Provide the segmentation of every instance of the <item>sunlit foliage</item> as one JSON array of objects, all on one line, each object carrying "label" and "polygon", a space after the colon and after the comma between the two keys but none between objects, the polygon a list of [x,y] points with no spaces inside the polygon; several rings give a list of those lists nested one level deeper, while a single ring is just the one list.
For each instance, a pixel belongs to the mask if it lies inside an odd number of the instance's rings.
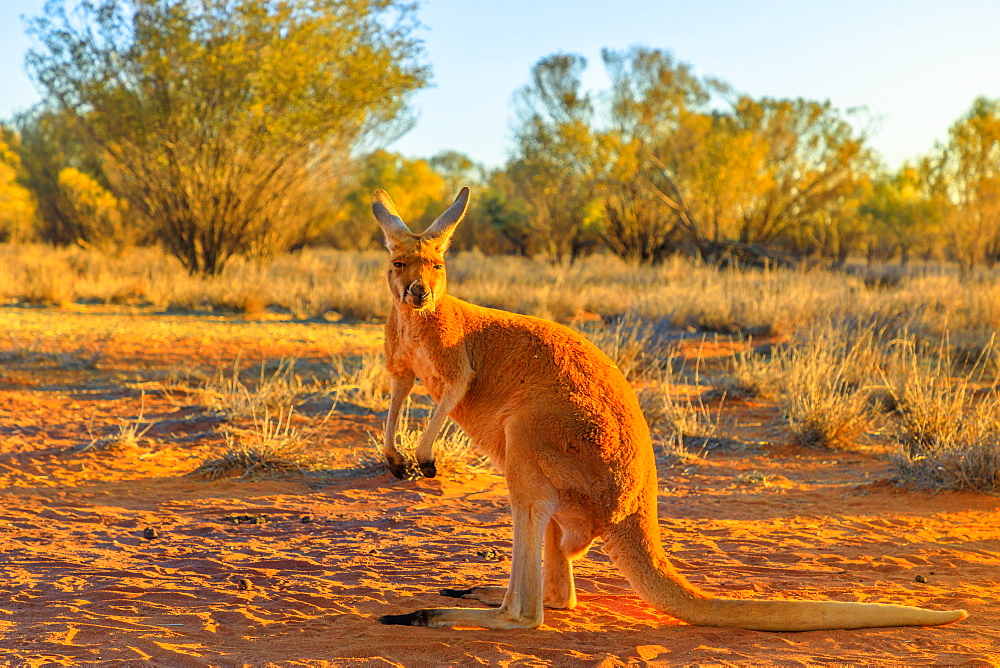
[{"label": "sunlit foliage", "polygon": [[611,83],[608,90],[593,94],[583,89],[581,77],[587,62],[580,56],[560,54],[543,59],[533,69],[530,84],[517,94],[521,108],[515,148],[506,168],[519,195],[531,207],[526,223],[540,250],[557,259],[574,256],[596,237],[615,253],[627,259],[656,262],[683,248],[714,262],[724,258],[735,247],[779,243],[808,243],[814,236],[792,233],[793,229],[815,223],[823,230],[843,227],[839,216],[857,196],[871,162],[864,135],[829,104],[799,99],[756,99],[735,93],[720,81],[697,78],[691,67],[661,50],[636,47],[625,51],[603,50],[602,58]]},{"label": "sunlit foliage", "polygon": [[966,269],[985,262],[993,266],[1000,258],[1000,100],[978,98],[968,113],[949,129],[949,142],[939,156],[939,188],[946,196],[951,206],[947,221],[955,258]]},{"label": "sunlit foliage", "polygon": [[390,192],[401,216],[414,231],[419,232],[431,223],[436,215],[445,208],[451,194],[445,179],[425,160],[412,160],[384,150],[377,150],[362,158],[358,171],[335,214],[331,226],[326,232],[328,240],[336,247],[350,249],[366,249],[376,244],[381,238],[381,232],[372,224],[371,211],[372,192],[381,188]]},{"label": "sunlit foliage", "polygon": [[52,104],[72,115],[113,175],[116,191],[153,225],[158,239],[193,273],[216,274],[234,254],[262,256],[281,251],[309,237],[321,220],[327,187],[358,148],[397,136],[407,126],[406,105],[409,93],[427,83],[428,75],[414,31],[413,7],[393,0],[102,0],[78,3],[70,12],[62,0],[49,0],[44,14],[29,23],[36,45],[29,53],[26,64]]},{"label": "sunlit foliage", "polygon": [[19,242],[32,238],[36,216],[36,206],[33,194],[20,182],[23,178],[23,169],[20,157],[17,151],[19,139],[16,134],[6,129],[0,129],[0,242]]},{"label": "sunlit foliage", "polygon": [[81,241],[110,253],[117,253],[141,240],[142,227],[126,220],[127,205],[87,174],[72,167],[68,167],[59,172],[58,185],[61,198],[65,201],[82,230],[84,235]]}]

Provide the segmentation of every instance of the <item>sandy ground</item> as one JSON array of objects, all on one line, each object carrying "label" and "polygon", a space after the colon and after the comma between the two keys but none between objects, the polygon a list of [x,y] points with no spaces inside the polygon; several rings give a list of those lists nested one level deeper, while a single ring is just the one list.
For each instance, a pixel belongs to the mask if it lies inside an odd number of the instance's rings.
[{"label": "sandy ground", "polygon": [[[252,482],[224,479],[211,482],[187,474],[221,448],[217,420],[199,408],[190,394],[162,391],[171,377],[228,365],[294,358],[318,368],[334,353],[355,353],[379,345],[379,326],[314,323],[262,322],[99,309],[69,311],[3,308],[0,319],[0,395],[0,661],[15,665],[89,664],[208,665],[445,665],[902,664],[999,665],[1000,656],[1000,497],[967,493],[938,493],[895,486],[890,465],[874,454],[806,451],[783,442],[775,410],[765,405],[731,404],[750,439],[708,450],[699,459],[660,465],[662,535],[683,573],[708,590],[736,597],[781,597],[892,602],[969,610],[970,618],[952,627],[780,633],[690,627],[652,609],[633,595],[598,545],[576,566],[581,605],[574,611],[548,611],[543,628],[529,631],[442,630],[380,626],[378,615],[453,604],[436,593],[442,588],[505,582],[511,535],[504,480],[489,471],[475,470],[446,479],[401,482],[384,475],[333,475]],[[335,415],[315,431],[315,446],[348,466],[379,422],[375,416],[356,411]],[[138,447],[109,451],[80,448],[136,417],[140,410],[153,425]]]}]

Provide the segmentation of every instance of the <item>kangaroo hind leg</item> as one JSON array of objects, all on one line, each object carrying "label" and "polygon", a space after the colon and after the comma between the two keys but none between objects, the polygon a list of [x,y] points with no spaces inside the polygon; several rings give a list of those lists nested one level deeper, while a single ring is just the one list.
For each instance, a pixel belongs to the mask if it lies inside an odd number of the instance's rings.
[{"label": "kangaroo hind leg", "polygon": [[543,622],[542,581],[542,556],[544,537],[552,512],[552,504],[529,498],[521,502],[512,494],[512,508],[514,535],[510,580],[499,608],[490,609],[474,608],[444,608],[419,610],[408,614],[383,616],[379,621],[384,624],[393,624],[434,627],[474,627],[494,629],[523,628],[535,628]]},{"label": "kangaroo hind leg", "polygon": [[[544,567],[543,604],[545,608],[560,609],[572,609],[576,604],[576,598],[571,557],[564,545],[562,528],[553,518],[547,525],[544,542]],[[464,589],[446,589],[441,591],[441,595],[456,598],[476,600],[488,605],[497,606],[501,605],[506,597],[507,587],[493,586],[478,586]]]}]

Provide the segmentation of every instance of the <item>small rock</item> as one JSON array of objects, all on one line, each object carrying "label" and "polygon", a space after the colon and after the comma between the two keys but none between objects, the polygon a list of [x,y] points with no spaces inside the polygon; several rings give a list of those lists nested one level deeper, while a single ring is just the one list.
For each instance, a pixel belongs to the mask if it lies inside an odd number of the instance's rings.
[{"label": "small rock", "polygon": [[157,529],[150,527],[146,527],[142,533],[142,537],[147,540],[152,540],[158,538],[159,535]]},{"label": "small rock", "polygon": [[918,575],[915,577],[915,581],[919,583],[927,583],[927,578],[922,575]]},{"label": "small rock", "polygon": [[314,519],[312,515],[306,514],[307,515],[302,515],[300,518],[300,522],[305,524],[314,522]]},{"label": "small rock", "polygon": [[239,590],[244,591],[250,590],[252,586],[251,582],[247,577],[243,577],[238,580],[237,585]]}]

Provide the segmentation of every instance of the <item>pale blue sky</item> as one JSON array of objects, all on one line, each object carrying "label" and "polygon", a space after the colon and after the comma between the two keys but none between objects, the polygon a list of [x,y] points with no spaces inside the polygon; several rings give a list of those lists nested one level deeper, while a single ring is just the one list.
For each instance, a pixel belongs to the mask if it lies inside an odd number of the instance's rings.
[{"label": "pale blue sky", "polygon": [[[582,54],[591,62],[586,81],[595,87],[603,84],[600,47],[623,49],[635,43],[670,50],[677,59],[690,63],[698,75],[713,75],[754,96],[792,96],[831,101],[841,109],[863,105],[879,120],[872,144],[892,167],[931,150],[934,142],[945,139],[948,127],[968,110],[977,94],[1000,98],[1000,3],[995,0],[839,0],[835,2],[776,0],[662,0],[566,1],[488,0],[424,0],[420,10],[427,56],[434,72],[434,87],[416,95],[417,127],[391,148],[411,156],[428,157],[444,149],[458,150],[487,165],[501,165],[510,146],[513,91],[527,83],[530,69],[538,59],[558,51]],[[20,15],[40,13],[44,0],[0,0],[0,119],[39,98],[23,71],[23,55],[29,44]]]}]

